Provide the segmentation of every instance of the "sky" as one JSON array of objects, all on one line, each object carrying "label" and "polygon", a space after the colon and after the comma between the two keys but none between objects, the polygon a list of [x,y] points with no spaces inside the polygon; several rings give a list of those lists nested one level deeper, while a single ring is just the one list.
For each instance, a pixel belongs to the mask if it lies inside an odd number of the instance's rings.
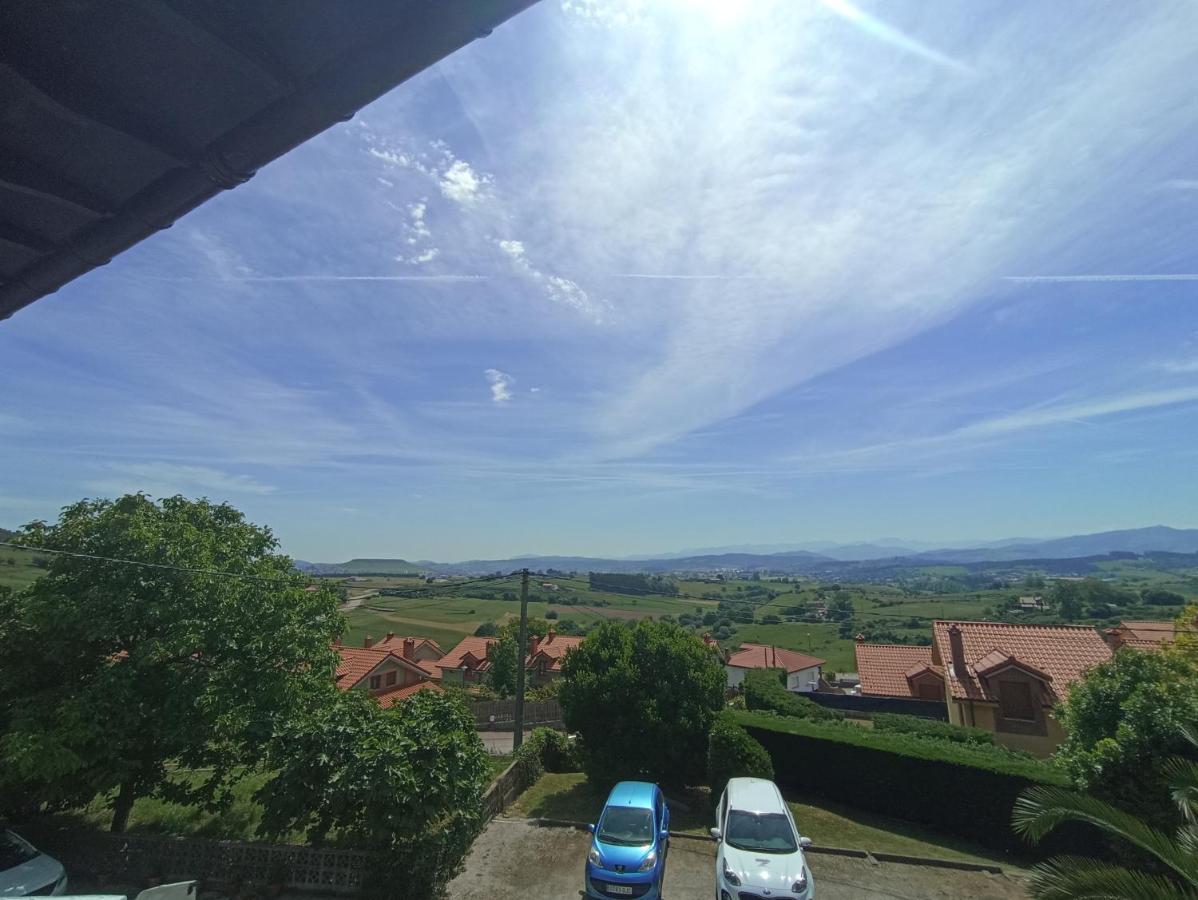
[{"label": "sky", "polygon": [[496,558],[520,553],[630,555],[700,546],[899,538],[932,542],[1057,535],[1148,525],[1198,526],[1198,98],[1198,4],[1177,0],[1152,3],[911,0],[544,0],[116,259],[0,324],[0,526],[53,517],[66,502],[138,490],[227,500],[276,533],[285,551],[307,560]]}]

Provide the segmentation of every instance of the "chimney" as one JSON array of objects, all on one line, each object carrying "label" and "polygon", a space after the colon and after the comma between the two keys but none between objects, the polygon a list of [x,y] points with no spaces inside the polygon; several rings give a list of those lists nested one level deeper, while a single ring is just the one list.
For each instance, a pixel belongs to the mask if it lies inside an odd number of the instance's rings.
[{"label": "chimney", "polygon": [[363,647],[366,648],[371,648],[373,644],[373,638],[369,635],[364,636]]},{"label": "chimney", "polygon": [[529,656],[535,656],[540,646],[541,638],[535,635],[530,638],[529,652]]},{"label": "chimney", "polygon": [[864,643],[866,640],[864,633],[858,633],[854,640],[858,643]]},{"label": "chimney", "polygon": [[403,657],[410,660],[414,658],[414,652],[415,642],[413,638],[409,637],[405,637],[403,641],[402,652]]},{"label": "chimney", "polygon": [[552,643],[556,636],[555,626],[550,625],[546,638],[546,643]]},{"label": "chimney", "polygon": [[955,623],[950,625],[948,630],[952,668],[954,677],[960,680],[965,680],[967,676],[967,670],[961,629]]},{"label": "chimney", "polygon": [[391,641],[394,637],[394,632],[388,631],[384,639],[383,643],[387,643]]}]

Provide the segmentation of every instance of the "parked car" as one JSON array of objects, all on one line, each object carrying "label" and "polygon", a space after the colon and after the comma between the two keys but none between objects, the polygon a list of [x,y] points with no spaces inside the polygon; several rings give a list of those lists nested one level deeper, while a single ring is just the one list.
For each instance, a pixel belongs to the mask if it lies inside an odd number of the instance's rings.
[{"label": "parked car", "polygon": [[30,896],[63,895],[67,886],[67,876],[64,868],[57,860],[42,852],[11,830],[1,829],[0,834],[0,896]]},{"label": "parked car", "polygon": [[612,789],[597,823],[589,826],[593,836],[584,873],[585,896],[598,900],[614,898],[637,898],[641,900],[657,900],[661,896],[669,843],[669,809],[659,786],[644,782],[621,782]]},{"label": "parked car", "polygon": [[711,836],[718,841],[715,869],[717,900],[814,900],[814,882],[802,849],[811,846],[810,839],[801,837],[789,809],[776,785],[771,781],[753,778],[734,778],[729,780],[718,805],[716,827],[711,829]]}]

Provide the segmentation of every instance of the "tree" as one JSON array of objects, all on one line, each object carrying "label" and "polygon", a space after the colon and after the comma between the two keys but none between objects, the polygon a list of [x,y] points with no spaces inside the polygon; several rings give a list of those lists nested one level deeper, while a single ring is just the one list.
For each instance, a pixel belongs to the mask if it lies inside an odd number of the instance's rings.
[{"label": "tree", "polygon": [[1111,660],[1096,667],[1083,680],[1073,686],[1067,699],[1057,707],[1056,715],[1068,735],[1054,756],[1077,787],[1149,817],[1159,828],[1168,825],[1167,808],[1152,800],[1163,790],[1162,760],[1190,748],[1180,737],[1183,727],[1198,720],[1198,675],[1192,662],[1176,651],[1141,652],[1124,648]]},{"label": "tree", "polygon": [[1157,589],[1146,589],[1141,591],[1141,598],[1143,603],[1153,605],[1182,606],[1186,605],[1186,598],[1182,595],[1169,591]]},{"label": "tree", "polygon": [[679,626],[668,623],[640,621],[632,630],[610,620],[595,628],[586,641],[564,658],[560,700],[566,726],[581,737],[584,769],[592,783],[601,786],[626,778],[656,781],[672,786],[701,783],[704,774],[708,735],[716,713],[723,706],[725,669],[700,639]]},{"label": "tree", "polygon": [[[57,523],[34,522],[24,529],[23,543],[110,559],[151,562],[172,568],[152,568],[101,559],[54,555],[43,578],[0,602],[0,788],[20,787],[52,804],[83,804],[99,794],[112,798],[112,830],[123,831],[135,798],[152,795],[180,802],[223,803],[233,768],[257,763],[275,732],[293,713],[335,693],[333,641],[342,628],[335,593],[327,587],[306,591],[307,580],[279,553],[271,530],[247,523],[235,508],[176,496],[156,502],[139,493],[114,500],[85,500],[64,509]],[[168,778],[169,763],[205,774],[185,782]]]},{"label": "tree", "polygon": [[[519,621],[514,619],[498,629],[496,643],[491,646],[491,665],[488,678],[492,689],[501,696],[508,697],[515,695],[517,675],[517,668],[527,654],[518,652],[518,639]],[[546,620],[538,618],[528,618],[527,632],[530,639],[534,637],[544,637],[548,632],[550,626]]]},{"label": "tree", "polygon": [[491,637],[496,635],[498,631],[498,627],[495,622],[490,621],[480,623],[474,632],[474,636],[485,637]]},{"label": "tree", "polygon": [[[1097,798],[1055,787],[1043,786],[1028,789],[1017,800],[1012,814],[1015,831],[1034,843],[1064,821],[1082,822],[1098,828],[1109,836],[1126,841],[1155,861],[1159,871],[1143,872],[1102,861],[1076,857],[1056,857],[1034,867],[1030,878],[1033,895],[1041,900],[1084,900],[1104,898],[1143,898],[1147,900],[1190,900],[1198,895],[1198,763],[1174,757],[1163,766],[1177,811],[1183,823],[1173,838],[1124,811]],[[1193,732],[1182,728],[1177,735],[1193,749],[1198,749]]]},{"label": "tree", "polygon": [[1080,617],[1083,609],[1081,592],[1077,582],[1059,580],[1054,583],[1051,599],[1061,617],[1071,621]]},{"label": "tree", "polygon": [[719,714],[710,732],[707,757],[708,783],[711,789],[712,804],[716,803],[728,780],[735,777],[752,777],[772,780],[774,776],[772,761],[765,748],[741,727],[730,712],[726,711]]},{"label": "tree", "polygon": [[262,835],[275,838],[299,831],[310,841],[322,842],[332,831],[359,846],[381,852],[389,871],[375,876],[403,876],[404,896],[432,894],[452,876],[480,826],[481,798],[488,781],[487,753],[475,730],[474,720],[459,698],[424,690],[386,710],[362,692],[347,691],[284,726],[268,760],[277,773],[255,796],[263,805]]}]

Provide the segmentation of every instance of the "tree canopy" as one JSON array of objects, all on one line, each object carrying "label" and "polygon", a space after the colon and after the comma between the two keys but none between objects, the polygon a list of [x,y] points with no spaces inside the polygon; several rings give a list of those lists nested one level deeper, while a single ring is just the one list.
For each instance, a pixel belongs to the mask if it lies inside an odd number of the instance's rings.
[{"label": "tree canopy", "polygon": [[[32,522],[20,536],[25,544],[93,557],[51,555],[45,576],[0,601],[0,787],[54,804],[76,804],[115,794],[113,830],[122,830],[135,797],[153,794],[181,802],[220,803],[234,767],[256,764],[279,725],[298,711],[334,693],[332,642],[342,627],[334,594],[326,587],[310,592],[268,529],[251,524],[233,507],[175,496],[157,502],[137,493],[114,500],[84,500],[64,509],[57,523]],[[208,774],[185,783],[168,778],[168,761]],[[119,558],[171,567],[157,568],[112,561]]]},{"label": "tree canopy", "polygon": [[[498,628],[496,635],[497,640],[491,651],[491,666],[489,676],[490,687],[498,694],[505,697],[514,696],[516,689],[517,668],[525,655],[518,652],[518,640],[519,624],[518,620],[513,620]],[[550,626],[546,620],[530,616],[527,622],[527,633],[529,640],[533,637],[543,637],[548,634]]]},{"label": "tree canopy", "polygon": [[585,642],[565,657],[560,697],[566,726],[581,737],[583,762],[590,781],[605,785],[621,779],[647,779],[674,786],[703,782],[708,735],[717,712],[722,708],[726,675],[718,659],[696,636],[674,624],[642,620],[632,629],[615,622],[604,622],[592,631]]}]

